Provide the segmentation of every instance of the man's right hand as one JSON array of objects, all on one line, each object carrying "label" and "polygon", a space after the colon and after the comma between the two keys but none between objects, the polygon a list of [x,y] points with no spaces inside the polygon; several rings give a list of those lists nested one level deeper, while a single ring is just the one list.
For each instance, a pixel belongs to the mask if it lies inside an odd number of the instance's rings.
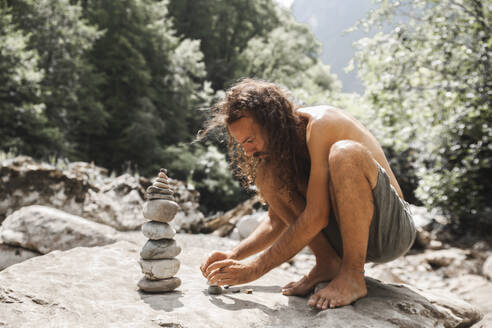
[{"label": "man's right hand", "polygon": [[200,268],[204,277],[207,278],[206,273],[207,268],[213,263],[217,261],[220,261],[224,260],[229,259],[233,256],[231,251],[226,252],[216,251],[212,253],[211,253],[205,262],[202,264]]}]

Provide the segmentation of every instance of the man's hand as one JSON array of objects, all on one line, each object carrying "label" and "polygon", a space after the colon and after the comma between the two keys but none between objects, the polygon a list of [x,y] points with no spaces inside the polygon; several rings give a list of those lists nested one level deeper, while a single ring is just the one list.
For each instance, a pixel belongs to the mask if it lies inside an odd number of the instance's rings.
[{"label": "man's hand", "polygon": [[220,286],[225,285],[233,285],[244,284],[255,280],[262,276],[254,262],[244,264],[235,260],[227,259],[225,260],[215,262],[209,266],[205,272],[205,274],[210,284],[215,284]]},{"label": "man's hand", "polygon": [[204,277],[207,278],[207,276],[206,272],[208,267],[213,263],[217,261],[221,261],[223,260],[230,259],[232,255],[232,252],[228,252],[214,251],[216,252],[211,253],[205,262],[202,264],[200,268]]}]

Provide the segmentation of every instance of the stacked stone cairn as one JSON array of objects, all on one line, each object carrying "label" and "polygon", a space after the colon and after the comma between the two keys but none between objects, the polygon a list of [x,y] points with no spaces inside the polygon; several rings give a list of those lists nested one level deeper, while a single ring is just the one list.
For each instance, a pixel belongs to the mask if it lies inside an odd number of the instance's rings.
[{"label": "stacked stone cairn", "polygon": [[170,187],[165,168],[160,170],[158,176],[146,190],[146,197],[147,201],[144,205],[143,214],[146,219],[151,220],[142,225],[142,231],[145,237],[149,238],[140,252],[141,260],[139,261],[144,277],[138,282],[138,286],[142,291],[152,293],[169,292],[174,290],[181,285],[181,280],[175,276],[179,270],[180,264],[179,260],[175,258],[181,251],[181,247],[177,245],[174,239],[176,232],[168,223],[172,221],[179,209],[179,205],[174,200],[173,192]]}]

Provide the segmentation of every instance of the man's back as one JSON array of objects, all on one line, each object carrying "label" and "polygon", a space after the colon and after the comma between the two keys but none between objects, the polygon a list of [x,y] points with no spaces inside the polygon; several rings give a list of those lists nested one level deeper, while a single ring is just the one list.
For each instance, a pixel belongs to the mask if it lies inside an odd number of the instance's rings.
[{"label": "man's back", "polygon": [[308,119],[306,135],[306,142],[309,142],[313,129],[318,129],[322,131],[321,133],[316,133],[317,136],[321,136],[325,139],[322,143],[327,154],[326,158],[328,159],[330,148],[335,142],[343,140],[350,140],[355,141],[365,146],[373,156],[378,163],[385,169],[389,176],[391,184],[403,199],[402,193],[394,174],[391,169],[381,146],[372,133],[350,114],[346,111],[329,106],[317,106],[297,109],[300,115]]}]

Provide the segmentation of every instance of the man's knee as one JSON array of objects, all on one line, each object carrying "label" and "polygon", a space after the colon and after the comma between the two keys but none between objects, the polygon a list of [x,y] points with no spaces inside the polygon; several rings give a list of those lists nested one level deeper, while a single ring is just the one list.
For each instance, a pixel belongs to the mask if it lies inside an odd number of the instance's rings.
[{"label": "man's knee", "polygon": [[370,155],[365,147],[359,143],[351,140],[342,140],[335,143],[331,146],[328,160],[329,164],[329,169],[331,173],[335,173],[341,170],[349,169],[351,170],[358,169],[362,169],[362,164],[369,159],[370,159]]}]

